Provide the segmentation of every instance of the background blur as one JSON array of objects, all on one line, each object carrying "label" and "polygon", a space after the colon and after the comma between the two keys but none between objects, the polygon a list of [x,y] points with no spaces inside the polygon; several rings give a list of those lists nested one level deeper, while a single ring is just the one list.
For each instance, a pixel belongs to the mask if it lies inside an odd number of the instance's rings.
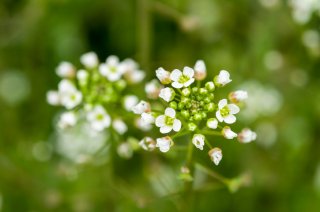
[{"label": "background blur", "polygon": [[[198,58],[206,62],[210,78],[222,68],[230,71],[233,81],[224,91],[241,88],[249,91],[248,107],[242,112],[240,126],[249,126],[258,133],[258,141],[247,145],[227,142],[220,142],[224,152],[224,158],[218,167],[214,166],[205,153],[202,162],[225,177],[233,178],[245,173],[251,176],[250,184],[231,193],[226,186],[211,178],[206,180],[210,186],[197,190],[193,211],[320,211],[320,141],[319,137],[320,99],[320,1],[314,0],[196,0],[76,0],[1,0],[0,6],[0,199],[0,211],[174,211],[179,209],[178,203],[182,201],[174,193],[181,182],[176,178],[183,161],[161,154],[138,152],[129,160],[121,158],[115,153],[105,149],[104,154],[114,156],[95,160],[90,163],[77,163],[73,159],[78,154],[70,144],[65,151],[57,151],[56,143],[65,137],[56,133],[53,121],[61,109],[50,106],[46,103],[46,92],[50,89],[55,89],[59,80],[54,71],[60,61],[67,60],[80,67],[79,56],[88,51],[96,51],[101,61],[111,54],[117,55],[122,59],[129,57],[136,59],[147,74],[147,79],[153,79],[155,69],[161,66],[169,70],[193,65]],[[90,137],[80,137],[85,144],[90,143]],[[65,140],[75,139],[72,135]],[[209,177],[201,175],[201,179]]]}]

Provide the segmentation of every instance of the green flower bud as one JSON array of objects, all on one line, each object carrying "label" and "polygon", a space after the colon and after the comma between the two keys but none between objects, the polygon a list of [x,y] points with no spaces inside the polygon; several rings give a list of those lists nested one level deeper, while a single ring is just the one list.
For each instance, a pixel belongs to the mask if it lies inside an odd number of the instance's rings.
[{"label": "green flower bud", "polygon": [[197,93],[199,89],[197,87],[193,87],[195,88],[192,88],[192,91],[195,95]]},{"label": "green flower bud", "polygon": [[188,97],[191,93],[191,89],[189,88],[184,88],[182,91],[182,95]]},{"label": "green flower bud", "polygon": [[197,127],[197,125],[196,124],[191,122],[192,123],[188,123],[188,130],[191,131],[195,131]]},{"label": "green flower bud", "polygon": [[215,90],[215,86],[213,82],[208,82],[205,84],[205,88],[209,91],[214,91]]},{"label": "green flower bud", "polygon": [[209,111],[209,112],[213,112],[215,109],[215,104],[213,103],[208,103],[205,107],[205,109]]},{"label": "green flower bud", "polygon": [[200,113],[196,113],[194,116],[194,118],[197,122],[198,121],[202,120],[202,117]]},{"label": "green flower bud", "polygon": [[187,102],[186,105],[187,110],[188,109],[191,108],[192,104],[191,102]]},{"label": "green flower bud", "polygon": [[181,113],[182,116],[187,119],[190,117],[190,113],[186,110],[182,110]]},{"label": "green flower bud", "polygon": [[214,95],[215,94],[212,93],[208,94],[208,97],[211,99],[209,100],[214,100]]},{"label": "green flower bud", "polygon": [[186,97],[182,97],[181,100],[181,102],[185,104],[186,105],[189,101],[190,103],[190,99]]},{"label": "green flower bud", "polygon": [[201,95],[205,95],[208,94],[208,90],[204,88],[200,88],[199,91],[199,92]]},{"label": "green flower bud", "polygon": [[173,101],[169,103],[169,106],[174,109],[176,110],[178,106],[177,102]]},{"label": "green flower bud", "polygon": [[115,87],[119,90],[123,90],[126,86],[127,85],[125,81],[126,80],[119,80],[115,82]]},{"label": "green flower bud", "polygon": [[201,115],[202,119],[206,119],[207,117],[207,113],[203,111],[202,113],[201,111]]},{"label": "green flower bud", "polygon": [[185,104],[181,102],[179,102],[178,105],[178,109],[180,109],[180,110],[184,108],[185,106]]},{"label": "green flower bud", "polygon": [[208,96],[204,98],[204,102],[206,103],[210,103],[211,101],[210,97]]}]

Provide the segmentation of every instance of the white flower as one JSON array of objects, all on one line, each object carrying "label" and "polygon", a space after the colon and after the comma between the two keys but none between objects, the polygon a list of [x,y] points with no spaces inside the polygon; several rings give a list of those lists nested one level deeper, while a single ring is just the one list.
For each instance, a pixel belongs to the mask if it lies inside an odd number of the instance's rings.
[{"label": "white flower", "polygon": [[65,79],[61,81],[60,82],[58,86],[58,87],[60,99],[61,104],[67,108],[67,109],[71,109],[75,107],[81,103],[82,99],[82,93],[76,89],[76,88],[72,82],[68,80]]},{"label": "white flower", "polygon": [[205,78],[207,74],[206,68],[205,64],[203,60],[198,60],[195,65],[194,67],[195,75],[195,79],[197,80],[201,80],[205,79]]},{"label": "white flower", "polygon": [[165,70],[161,67],[156,70],[156,75],[159,80],[162,84],[169,84],[171,81],[170,72],[169,72]]},{"label": "white flower", "polygon": [[153,124],[155,122],[155,118],[154,117],[149,111],[149,113],[145,113],[145,112],[141,114],[141,121],[145,124]]},{"label": "white flower", "polygon": [[175,96],[175,92],[172,88],[166,87],[168,88],[164,88],[160,90],[159,97],[166,101],[167,102],[169,102],[173,100]]},{"label": "white flower", "polygon": [[60,117],[60,118],[58,122],[58,127],[62,129],[63,129],[74,126],[77,122],[77,117],[75,113],[73,112],[67,112],[63,113]]},{"label": "white flower", "polygon": [[48,91],[46,95],[47,99],[47,102],[51,105],[55,106],[60,105],[60,96],[58,91]]},{"label": "white flower", "polygon": [[153,99],[157,99],[159,95],[160,91],[160,90],[162,87],[160,83],[155,79],[151,81],[147,83],[146,83],[145,87],[145,91],[148,97],[149,98]]},{"label": "white flower", "polygon": [[214,163],[216,165],[218,165],[220,162],[223,156],[222,153],[221,149],[216,147],[216,148],[211,149],[208,154],[209,154],[210,158]]},{"label": "white flower", "polygon": [[123,102],[124,108],[128,111],[132,111],[132,109],[136,104],[137,106],[138,101],[139,101],[137,96],[133,95],[128,95],[124,97]]},{"label": "white flower", "polygon": [[230,76],[229,72],[225,70],[221,70],[219,74],[219,75],[214,78],[214,81],[216,85],[216,86],[220,87],[218,86],[224,86],[232,81],[230,78]]},{"label": "white flower", "polygon": [[87,113],[87,120],[89,121],[91,128],[97,131],[101,131],[109,127],[111,123],[111,119],[109,115],[101,105],[96,105],[92,110]]},{"label": "white flower", "polygon": [[226,122],[224,123],[230,124],[234,123],[236,120],[236,116],[235,118],[234,114],[237,114],[240,110],[238,106],[234,104],[229,104],[227,103],[227,99],[223,99],[219,101],[218,105],[218,109],[216,113],[216,115],[217,119],[221,122]]},{"label": "white flower", "polygon": [[238,91],[232,92],[229,94],[229,100],[234,103],[238,103],[243,101],[248,98],[248,94],[247,91],[240,90],[236,90]]},{"label": "white flower", "polygon": [[146,137],[142,139],[139,143],[139,144],[144,150],[151,151],[155,149],[156,147],[156,142],[150,137]]},{"label": "white flower", "polygon": [[158,147],[161,152],[167,152],[169,151],[171,146],[173,145],[173,141],[172,141],[171,137],[167,136],[165,137],[164,137],[156,139],[156,147]]},{"label": "white flower", "polygon": [[203,150],[203,148],[205,141],[205,136],[201,134],[195,134],[192,139],[192,142],[198,149]]},{"label": "white flower", "polygon": [[123,134],[126,132],[127,132],[128,128],[126,124],[120,119],[115,119],[114,121],[113,119],[112,125],[115,131],[118,133],[122,135]]},{"label": "white flower", "polygon": [[158,116],[155,121],[155,125],[158,127],[160,127],[160,132],[164,134],[167,133],[168,133],[172,130],[176,131],[176,132],[180,131],[181,127],[181,122],[180,120],[175,118],[176,113],[174,109],[169,107],[165,109],[165,114],[163,115]]},{"label": "white flower", "polygon": [[207,127],[211,128],[212,129],[217,129],[218,125],[218,120],[214,118],[211,118],[207,120]]},{"label": "white flower", "polygon": [[100,73],[104,76],[110,81],[112,82],[116,81],[120,79],[125,70],[120,66],[118,57],[114,56],[109,56],[106,61],[106,63],[101,64],[99,68]]},{"label": "white flower", "polygon": [[227,139],[232,139],[238,136],[237,135],[237,134],[231,130],[231,128],[227,126],[225,126],[222,130],[222,135]]},{"label": "white flower", "polygon": [[133,154],[133,149],[129,142],[124,142],[120,144],[117,149],[117,152],[120,157],[127,159],[131,158]]},{"label": "white flower", "polygon": [[72,92],[77,90],[75,86],[70,80],[64,79],[60,81],[58,85],[58,89],[60,94],[66,93],[68,92]]},{"label": "white flower", "polygon": [[73,78],[75,75],[75,69],[73,65],[69,62],[66,62],[64,61],[60,63],[56,69],[56,73],[59,77],[66,78]]},{"label": "white flower", "polygon": [[256,134],[256,133],[247,128],[243,129],[238,135],[238,141],[242,143],[250,143],[252,141],[256,140],[257,135]]},{"label": "white flower", "polygon": [[144,71],[137,69],[139,68],[137,63],[133,60],[131,59],[125,59],[124,61],[120,63],[119,68],[123,71],[124,75],[125,78],[131,83],[138,83],[142,81],[143,80],[145,76],[145,72]]},{"label": "white flower", "polygon": [[78,70],[77,75],[76,73],[77,79],[81,85],[85,85],[87,84],[89,75],[87,71],[80,69],[82,70]]},{"label": "white flower", "polygon": [[188,67],[184,67],[183,72],[177,69],[173,70],[174,71],[170,74],[170,78],[173,82],[172,81],[172,85],[174,88],[178,88],[187,87],[192,84],[195,80],[193,77],[194,77],[194,71],[192,68]]},{"label": "white flower", "polygon": [[150,109],[150,105],[149,103],[144,101],[140,101],[139,103],[132,108],[132,111],[136,114],[141,114],[145,112],[150,112],[151,108]]},{"label": "white flower", "polygon": [[144,122],[140,119],[142,118],[138,118],[134,120],[136,121],[134,122],[136,127],[141,130],[144,131],[148,131],[152,129],[152,125]]},{"label": "white flower", "polygon": [[89,52],[84,54],[80,57],[80,61],[85,67],[90,68],[94,68],[98,66],[99,61],[97,56],[96,53],[92,52]]}]

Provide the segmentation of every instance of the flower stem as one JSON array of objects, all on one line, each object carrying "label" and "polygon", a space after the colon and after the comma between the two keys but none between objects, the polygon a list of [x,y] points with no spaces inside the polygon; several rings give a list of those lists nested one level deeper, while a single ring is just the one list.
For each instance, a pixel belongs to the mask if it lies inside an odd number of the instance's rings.
[{"label": "flower stem", "polygon": [[209,169],[206,167],[198,163],[195,163],[195,167],[199,170],[216,179],[221,182],[227,186],[229,185],[229,182],[230,180],[222,176],[210,169]]}]

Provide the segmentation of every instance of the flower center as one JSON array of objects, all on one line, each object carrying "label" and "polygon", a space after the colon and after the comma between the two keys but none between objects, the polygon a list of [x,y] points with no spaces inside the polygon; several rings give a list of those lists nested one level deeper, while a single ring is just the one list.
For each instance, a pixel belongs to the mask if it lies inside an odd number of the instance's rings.
[{"label": "flower center", "polygon": [[116,73],[117,72],[117,68],[114,66],[110,66],[110,70],[112,73]]},{"label": "flower center", "polygon": [[221,117],[222,115],[224,117],[229,115],[230,111],[227,105],[225,106],[221,109],[220,110]]},{"label": "flower center", "polygon": [[175,119],[168,116],[166,116],[165,120],[165,124],[169,126],[172,126],[174,122]]},{"label": "flower center", "polygon": [[99,121],[103,120],[104,117],[103,114],[100,113],[96,115],[96,120],[100,120]]},{"label": "flower center", "polygon": [[178,81],[178,82],[182,84],[186,82],[190,79],[189,77],[185,75],[181,75]]}]

